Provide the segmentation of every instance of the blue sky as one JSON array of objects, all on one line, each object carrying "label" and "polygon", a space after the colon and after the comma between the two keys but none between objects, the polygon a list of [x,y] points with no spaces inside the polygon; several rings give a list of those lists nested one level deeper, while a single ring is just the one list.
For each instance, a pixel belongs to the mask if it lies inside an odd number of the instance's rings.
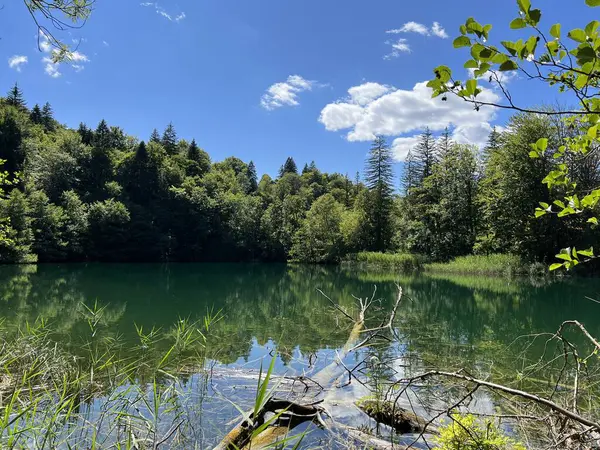
[{"label": "blue sky", "polygon": [[[102,118],[141,139],[147,139],[154,127],[161,131],[171,120],[181,138],[194,138],[216,161],[232,155],[255,162],[259,172],[274,175],[287,156],[293,156],[299,166],[314,159],[323,171],[353,174],[362,169],[372,133],[387,134],[400,160],[425,125],[439,130],[449,124],[457,140],[481,144],[493,124],[506,124],[507,115],[490,110],[477,113],[464,104],[432,102],[421,83],[431,78],[433,66],[445,64],[460,72],[466,57],[465,51],[453,50],[452,43],[460,24],[469,16],[494,26],[492,33],[500,37],[518,36],[507,27],[517,10],[514,0],[405,1],[397,0],[305,0],[299,3],[282,0],[185,0],[144,3],[132,0],[98,0],[93,15],[83,29],[55,33],[62,39],[80,41],[74,63],[55,66],[43,59],[49,54],[37,48],[36,29],[21,0],[5,3],[0,15],[0,63],[6,64],[0,72],[0,87],[6,91],[16,80],[24,91],[29,104],[51,102],[58,120],[73,128],[83,121],[94,128]],[[594,11],[585,7],[583,0],[533,0],[545,12],[541,22],[546,29],[559,20],[565,28],[585,25],[577,18]],[[526,106],[561,100],[559,95],[538,83],[517,78],[509,81],[514,96]],[[488,95],[497,95],[491,86]]]}]

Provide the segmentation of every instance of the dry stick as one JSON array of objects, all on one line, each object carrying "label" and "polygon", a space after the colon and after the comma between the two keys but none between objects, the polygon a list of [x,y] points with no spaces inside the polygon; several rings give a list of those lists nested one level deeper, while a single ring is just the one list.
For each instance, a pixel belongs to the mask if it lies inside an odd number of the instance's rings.
[{"label": "dry stick", "polygon": [[355,320],[340,307],[329,297],[321,290],[317,288],[317,292],[318,292],[326,298],[331,303],[334,308],[340,312],[347,318],[353,322],[355,322]]},{"label": "dry stick", "polygon": [[504,392],[531,400],[535,402],[546,406],[552,410],[561,414],[575,421],[600,431],[600,424],[581,416],[573,411],[568,410],[553,402],[547,399],[530,393],[494,383],[481,380],[468,376],[455,373],[439,371],[430,371],[409,379],[409,383],[415,380],[423,380],[430,377],[437,376],[441,376],[459,379]]},{"label": "dry stick", "polygon": [[560,335],[565,327],[568,325],[572,325],[578,327],[583,333],[593,344],[600,352],[600,343],[595,339],[593,337],[587,330],[579,321],[575,320],[569,320],[571,321],[566,321],[562,323],[557,332],[556,335]]}]

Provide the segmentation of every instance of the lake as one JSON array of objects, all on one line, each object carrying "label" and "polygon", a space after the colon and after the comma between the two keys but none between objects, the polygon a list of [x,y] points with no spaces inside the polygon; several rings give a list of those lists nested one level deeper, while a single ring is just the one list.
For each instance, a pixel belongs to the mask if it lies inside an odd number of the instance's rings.
[{"label": "lake", "polygon": [[[402,286],[405,294],[396,320],[400,341],[377,351],[382,361],[386,354],[402,355],[402,373],[407,376],[432,366],[447,370],[465,368],[489,374],[496,378],[510,377],[543,352],[543,341],[535,342],[522,354],[526,341],[522,336],[555,331],[564,320],[575,319],[584,323],[592,335],[600,336],[600,305],[591,299],[600,298],[600,279],[520,280],[479,276],[406,275],[383,271],[340,267],[263,264],[82,264],[75,265],[0,266],[0,315],[8,324],[23,326],[42,316],[50,321],[59,342],[73,343],[90,332],[83,305],[103,307],[102,332],[126,342],[137,342],[136,326],[148,330],[158,326],[166,331],[183,318],[198,319],[210,313],[223,317],[212,328],[209,353],[216,367],[255,371],[269,354],[277,354],[276,373],[297,374],[330,361],[335,350],[343,345],[349,335],[347,326],[318,289],[349,311],[356,306],[355,297],[371,297],[376,285],[377,310],[386,311],[393,305],[397,293],[396,283]],[[238,413],[232,406],[224,407],[222,401],[212,405],[211,421],[202,434],[203,446],[213,445],[226,431],[227,423]],[[251,386],[242,393],[235,387],[221,382],[220,395],[232,396],[243,405],[252,399]]]}]

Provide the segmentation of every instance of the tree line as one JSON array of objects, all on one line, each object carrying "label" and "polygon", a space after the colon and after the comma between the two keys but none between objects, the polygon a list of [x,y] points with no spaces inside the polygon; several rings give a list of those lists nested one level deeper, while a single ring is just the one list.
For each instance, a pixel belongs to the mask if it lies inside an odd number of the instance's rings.
[{"label": "tree line", "polygon": [[72,130],[55,120],[51,105],[28,107],[17,84],[0,101],[0,159],[4,162],[0,179],[0,262],[118,261],[276,261],[335,262],[358,251],[399,251],[423,254],[440,261],[471,253],[516,253],[532,260],[547,260],[562,244],[593,239],[592,232],[576,221],[560,222],[554,217],[534,218],[535,206],[549,194],[542,182],[554,164],[569,164],[581,186],[596,186],[599,180],[598,158],[555,160],[551,151],[536,159],[529,158],[529,144],[541,136],[554,136],[549,145],[557,145],[569,131],[563,124],[543,115],[515,115],[504,132],[494,130],[483,153],[471,146],[454,143],[447,132],[437,139],[427,129],[407,158],[401,178],[402,192],[397,192],[393,153],[383,137],[374,140],[363,173],[351,178],[346,174],[321,172],[313,162],[299,170],[293,158],[287,158],[275,179],[265,174],[259,179],[254,164],[231,156],[217,163],[193,140],[179,139],[172,123],[161,134],[155,129],[146,141],[140,141],[102,120],[94,129],[83,124]]}]

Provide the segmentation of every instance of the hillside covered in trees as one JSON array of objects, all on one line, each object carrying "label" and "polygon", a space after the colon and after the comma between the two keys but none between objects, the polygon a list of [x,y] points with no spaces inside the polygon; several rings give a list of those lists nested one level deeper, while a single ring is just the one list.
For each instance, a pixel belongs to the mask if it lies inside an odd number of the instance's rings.
[{"label": "hillside covered in trees", "polygon": [[[402,174],[394,174],[392,152],[382,137],[374,141],[362,175],[324,174],[311,162],[299,170],[291,157],[286,159],[276,180],[265,174],[259,180],[253,163],[230,157],[217,163],[194,141],[179,140],[172,123],[161,133],[155,130],[145,143],[102,120],[94,129],[82,124],[74,131],[55,120],[51,105],[29,107],[16,84],[0,102],[0,155],[4,172],[0,194],[0,261],[6,263],[66,261],[275,261],[336,262],[351,253],[367,250],[419,253],[440,261],[472,253],[515,253],[529,260],[549,260],[561,246],[589,244],[596,232],[585,228],[586,217],[563,222],[554,216],[534,218],[535,207],[550,196],[543,180],[556,164],[566,164],[581,189],[600,184],[599,159],[594,155],[581,159],[554,158],[552,150],[570,131],[561,122],[542,115],[515,115],[504,132],[493,131],[484,150],[453,143],[447,132],[437,138],[425,130],[417,146],[409,154]],[[530,143],[550,135],[549,149],[542,158],[529,158]],[[401,177],[402,192],[396,191],[397,177]]]}]

